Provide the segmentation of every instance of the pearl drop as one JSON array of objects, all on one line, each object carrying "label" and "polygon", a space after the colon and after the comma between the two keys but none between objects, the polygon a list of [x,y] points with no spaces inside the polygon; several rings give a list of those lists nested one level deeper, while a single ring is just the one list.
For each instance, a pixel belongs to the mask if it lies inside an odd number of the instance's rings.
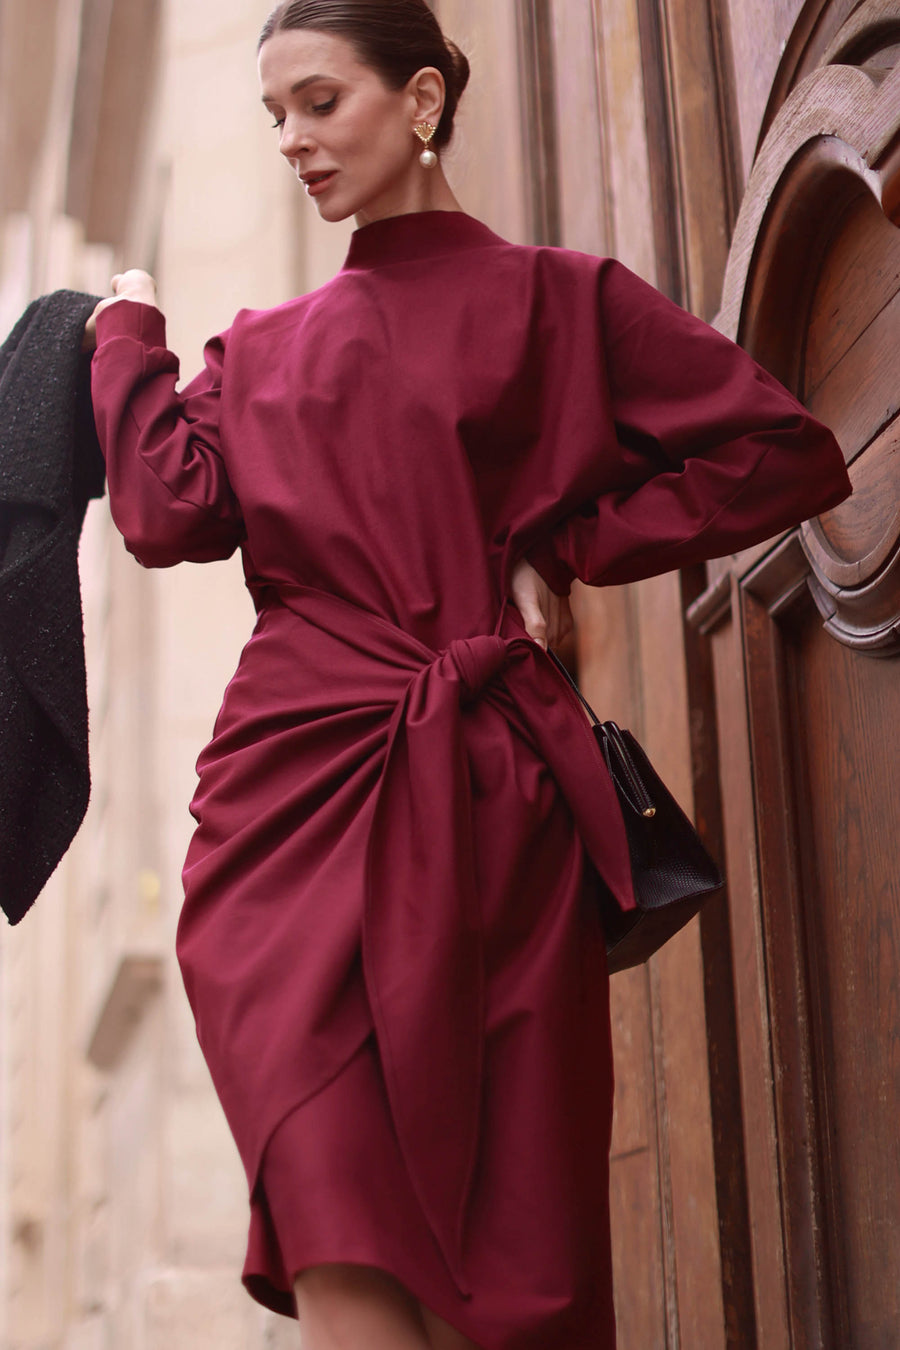
[{"label": "pearl drop", "polygon": [[426,149],[420,154],[420,163],[424,168],[429,169],[435,167],[438,161],[437,156],[432,150]]}]

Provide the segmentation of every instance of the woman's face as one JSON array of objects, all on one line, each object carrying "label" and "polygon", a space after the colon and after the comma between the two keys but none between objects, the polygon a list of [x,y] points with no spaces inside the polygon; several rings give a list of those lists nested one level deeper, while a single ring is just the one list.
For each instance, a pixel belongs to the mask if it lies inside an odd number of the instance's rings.
[{"label": "woman's face", "polygon": [[399,91],[388,89],[377,72],[360,61],[353,46],[342,37],[310,30],[280,30],[264,43],[258,59],[263,101],[279,129],[279,148],[313,200],[322,218],[333,223],[356,215],[359,225],[413,209],[422,169],[417,159],[421,148],[412,129],[421,116],[416,79]]}]

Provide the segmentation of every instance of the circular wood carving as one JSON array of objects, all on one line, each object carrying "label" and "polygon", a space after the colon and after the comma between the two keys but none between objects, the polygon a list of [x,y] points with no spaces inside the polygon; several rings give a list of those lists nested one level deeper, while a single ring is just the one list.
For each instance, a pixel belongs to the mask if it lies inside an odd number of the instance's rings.
[{"label": "circular wood carving", "polygon": [[830,634],[850,647],[876,655],[900,653],[900,232],[900,54],[900,17],[888,15],[882,0],[858,8],[821,55],[825,64],[803,78],[774,117],[754,167],[732,245],[718,326],[771,370],[835,431],[848,463],[855,494],[842,505],[802,528],[800,538],[809,568],[808,583]]}]

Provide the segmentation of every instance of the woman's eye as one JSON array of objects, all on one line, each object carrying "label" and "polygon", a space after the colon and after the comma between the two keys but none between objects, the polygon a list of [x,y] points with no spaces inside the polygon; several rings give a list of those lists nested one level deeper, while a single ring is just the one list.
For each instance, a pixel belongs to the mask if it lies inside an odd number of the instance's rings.
[{"label": "woman's eye", "polygon": [[335,107],[337,100],[337,95],[335,95],[326,102],[313,105],[313,112],[320,114],[324,114],[329,112]]},{"label": "woman's eye", "polygon": [[281,129],[284,125],[286,118],[276,119],[272,125],[273,129]]}]

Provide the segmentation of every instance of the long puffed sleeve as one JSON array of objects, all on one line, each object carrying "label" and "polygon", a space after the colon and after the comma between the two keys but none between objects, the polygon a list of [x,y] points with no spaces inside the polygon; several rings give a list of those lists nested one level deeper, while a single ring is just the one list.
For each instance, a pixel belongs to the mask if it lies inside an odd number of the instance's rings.
[{"label": "long puffed sleeve", "polygon": [[218,419],[225,340],[217,338],[206,345],[206,369],[179,394],[175,389],[180,363],[166,348],[165,320],[154,307],[123,300],[101,311],[97,321],[98,345],[92,362],[92,396],[98,435],[105,459],[112,515],[129,549],[144,566],[166,567],[182,561],[204,562],[229,557],[245,536],[240,508],[230,485],[220,451]]},{"label": "long puffed sleeve", "polygon": [[[593,585],[625,583],[741,550],[838,504],[851,490],[842,454],[834,438],[785,388],[732,342],[674,304],[616,262],[604,263],[598,275],[600,317],[606,366],[597,376],[608,384],[608,407],[621,465],[620,481],[610,488],[608,478],[594,497],[572,504],[550,534],[538,539],[526,555],[555,591],[566,593],[574,577]],[[601,427],[598,439],[609,440]]]}]

